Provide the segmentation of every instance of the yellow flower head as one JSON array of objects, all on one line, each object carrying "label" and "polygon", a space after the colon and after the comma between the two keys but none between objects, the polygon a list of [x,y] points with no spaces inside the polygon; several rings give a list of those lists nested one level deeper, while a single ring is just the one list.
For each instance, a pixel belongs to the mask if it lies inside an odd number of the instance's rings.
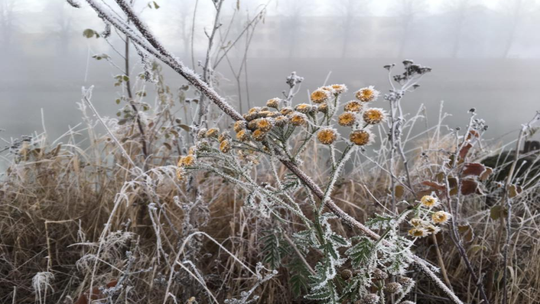
[{"label": "yellow flower head", "polygon": [[351,100],[345,105],[344,110],[347,111],[351,112],[355,112],[357,113],[362,111],[363,106],[360,102],[355,100]]},{"label": "yellow flower head", "polygon": [[361,101],[364,102],[370,102],[375,100],[378,98],[379,92],[375,90],[373,86],[371,86],[363,88],[356,92],[356,98]]},{"label": "yellow flower head", "polygon": [[343,93],[347,91],[347,89],[346,85],[342,84],[334,84],[330,86],[334,91],[334,94],[338,95]]},{"label": "yellow flower head", "polygon": [[429,224],[425,226],[424,225],[424,229],[430,234],[436,234],[441,230],[440,228],[430,224]]},{"label": "yellow flower head", "polygon": [[228,137],[230,137],[228,133],[223,133],[219,135],[218,140],[220,143],[225,140],[228,139],[230,138]]},{"label": "yellow flower head", "polygon": [[290,107],[285,107],[281,109],[280,112],[281,114],[286,115],[290,114],[291,113],[295,111]]},{"label": "yellow flower head", "polygon": [[185,173],[186,173],[184,168],[180,167],[179,166],[176,170],[176,176],[179,181],[183,181],[185,178]]},{"label": "yellow flower head", "polygon": [[286,125],[289,120],[286,116],[279,116],[275,118],[275,122],[274,122],[276,126],[280,127]]},{"label": "yellow flower head", "polygon": [[203,128],[199,129],[199,130],[197,134],[198,139],[200,139],[205,138],[207,130],[208,129]]},{"label": "yellow flower head", "polygon": [[351,112],[345,112],[338,116],[338,123],[342,126],[351,126],[355,123],[356,119],[356,117],[355,113]]},{"label": "yellow flower head", "polygon": [[213,128],[209,129],[206,133],[205,136],[210,138],[211,137],[218,137],[219,129],[215,128]]},{"label": "yellow flower head", "polygon": [[321,130],[317,133],[317,137],[318,139],[322,144],[329,145],[333,143],[334,143],[337,138],[337,133],[334,129],[330,128],[326,128]]},{"label": "yellow flower head", "polygon": [[323,103],[319,105],[318,106],[317,108],[318,112],[324,113],[327,113],[328,111],[328,105],[327,103]]},{"label": "yellow flower head", "polygon": [[266,134],[267,133],[259,129],[256,129],[252,134],[253,139],[257,141],[261,141],[265,138]]},{"label": "yellow flower head", "polygon": [[426,195],[421,198],[421,204],[424,206],[429,208],[437,206],[439,202],[437,198],[429,195]]},{"label": "yellow flower head", "polygon": [[188,151],[189,156],[190,155],[194,155],[196,150],[196,146],[191,146]]},{"label": "yellow flower head", "polygon": [[258,114],[259,113],[247,113],[243,115],[244,119],[248,121],[254,120],[255,119],[259,117]]},{"label": "yellow flower head", "polygon": [[238,140],[243,141],[247,140],[249,138],[248,131],[245,129],[243,129],[238,132],[237,131],[236,137]]},{"label": "yellow flower head", "polygon": [[242,130],[246,128],[246,122],[241,120],[240,121],[236,121],[233,128],[235,132],[240,132],[238,131]]},{"label": "yellow flower head", "polygon": [[273,126],[273,119],[265,118],[260,118],[262,119],[258,119],[256,124],[256,128],[262,130],[260,131],[266,132],[270,130]]},{"label": "yellow flower head", "polygon": [[350,135],[350,141],[355,144],[361,146],[368,145],[372,143],[374,139],[374,134],[370,131],[366,129],[362,129],[364,130],[356,130],[351,132]]},{"label": "yellow flower head", "polygon": [[427,231],[423,228],[419,227],[417,227],[409,230],[408,233],[410,236],[417,237],[424,237],[428,235]]},{"label": "yellow flower head", "polygon": [[291,124],[295,126],[301,126],[306,124],[307,122],[306,116],[302,113],[296,112],[291,114],[290,120]]},{"label": "yellow flower head", "polygon": [[179,159],[178,166],[181,167],[190,166],[194,164],[196,159],[195,156],[190,154],[191,155],[184,156]]},{"label": "yellow flower head", "polygon": [[248,112],[248,114],[252,114],[257,113],[262,110],[261,109],[260,107],[255,107],[251,108]]},{"label": "yellow flower head", "polygon": [[373,108],[366,110],[363,114],[363,118],[366,123],[371,124],[377,124],[383,121],[385,121],[386,118],[386,114],[384,110],[379,108]]},{"label": "yellow flower head", "polygon": [[326,90],[322,89],[318,89],[314,91],[313,91],[310,97],[311,97],[312,102],[317,103],[317,104],[322,103],[329,99],[330,95],[330,92]]},{"label": "yellow flower head", "polygon": [[276,108],[276,109],[278,108],[281,101],[279,98],[272,98],[267,101],[266,106],[272,108]]},{"label": "yellow flower head", "polygon": [[412,220],[411,218],[410,224],[415,227],[423,226],[425,223],[426,222],[419,218],[413,218]]},{"label": "yellow flower head", "polygon": [[444,211],[438,211],[434,213],[433,212],[432,218],[433,222],[437,224],[443,224],[447,222],[450,218],[452,216],[448,213]]},{"label": "yellow flower head", "polygon": [[310,104],[306,104],[304,103],[302,104],[298,104],[295,108],[296,112],[297,111],[305,114],[311,112],[312,110],[312,106]]},{"label": "yellow flower head", "polygon": [[220,144],[219,148],[222,153],[227,153],[229,152],[231,148],[231,144],[230,144],[229,140],[223,140]]}]

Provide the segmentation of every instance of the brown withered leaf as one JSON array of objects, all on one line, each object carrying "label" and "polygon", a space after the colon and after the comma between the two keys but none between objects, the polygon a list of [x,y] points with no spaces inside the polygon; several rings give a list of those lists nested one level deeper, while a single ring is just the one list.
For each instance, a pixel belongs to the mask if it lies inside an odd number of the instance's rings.
[{"label": "brown withered leaf", "polygon": [[444,191],[446,187],[445,186],[445,185],[430,181],[423,181],[422,184],[429,187],[433,190],[435,190]]},{"label": "brown withered leaf", "polygon": [[522,187],[514,184],[512,184],[508,186],[508,194],[510,198],[512,198],[518,196],[522,191],[523,190]]},{"label": "brown withered leaf", "polygon": [[486,168],[483,164],[479,163],[468,163],[464,165],[463,174],[465,176],[471,175],[480,176],[486,169]]},{"label": "brown withered leaf", "polygon": [[485,167],[485,168],[484,172],[480,175],[479,180],[484,181],[486,181],[493,172],[493,169],[489,167]]},{"label": "brown withered leaf", "polygon": [[465,242],[469,243],[473,241],[474,237],[474,233],[472,227],[471,228],[470,224],[463,224],[465,225],[460,225],[458,226],[458,230],[462,237]]},{"label": "brown withered leaf", "polygon": [[473,193],[480,194],[484,194],[479,186],[479,184],[475,180],[469,179],[463,179],[461,182],[461,193],[464,195],[475,194]]},{"label": "brown withered leaf", "polygon": [[472,146],[470,143],[467,143],[460,149],[459,154],[459,158],[461,159],[465,158],[465,157],[468,153]]},{"label": "brown withered leaf", "polygon": [[396,185],[395,188],[395,194],[397,198],[401,198],[403,196],[404,192],[404,187],[401,185]]}]

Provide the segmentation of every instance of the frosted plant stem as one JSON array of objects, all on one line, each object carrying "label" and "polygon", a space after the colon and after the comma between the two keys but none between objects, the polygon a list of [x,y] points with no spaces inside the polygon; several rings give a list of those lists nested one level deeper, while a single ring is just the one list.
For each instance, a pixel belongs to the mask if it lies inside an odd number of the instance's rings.
[{"label": "frosted plant stem", "polygon": [[[124,11],[146,39],[155,49],[149,48],[145,42],[135,38],[131,37],[133,41],[154,55],[159,59],[172,68],[211,100],[223,111],[234,120],[244,120],[244,118],[219,95],[203,81],[192,71],[187,69],[184,65],[166,51],[149,31],[143,21],[139,19],[123,0],[116,0]],[[331,211],[343,221],[352,226],[357,228],[371,238],[377,240],[381,237],[345,212],[335,204],[334,200],[328,199],[324,203]],[[296,164],[284,158],[280,158],[280,161],[308,187],[319,199],[324,199],[325,195],[321,188],[314,183]],[[463,303],[433,272],[421,258],[413,256],[414,261],[448,296],[455,304],[461,304]],[[111,17],[109,12],[96,2],[96,0],[86,0],[98,14],[127,35],[137,35],[131,30],[124,27]],[[169,282],[170,283],[172,279],[172,271]],[[166,293],[169,294],[169,285]]]}]

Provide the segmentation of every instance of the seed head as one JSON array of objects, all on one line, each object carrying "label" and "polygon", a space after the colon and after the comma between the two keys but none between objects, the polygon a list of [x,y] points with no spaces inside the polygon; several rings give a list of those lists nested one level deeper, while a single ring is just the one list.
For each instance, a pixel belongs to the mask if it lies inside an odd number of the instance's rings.
[{"label": "seed head", "polygon": [[404,286],[408,287],[414,284],[414,280],[408,277],[401,276],[398,278],[398,282]]},{"label": "seed head", "polygon": [[259,129],[264,132],[268,132],[273,126],[273,119],[267,118],[262,118],[257,120],[256,121],[256,128]]},{"label": "seed head", "polygon": [[388,274],[382,270],[378,268],[376,268],[373,272],[373,278],[377,280],[384,280],[388,278]]},{"label": "seed head", "polygon": [[312,111],[312,106],[309,104],[308,104],[302,103],[304,104],[300,104],[295,107],[295,110],[302,113],[306,114]]},{"label": "seed head", "polygon": [[285,107],[281,109],[280,112],[281,114],[286,115],[290,114],[290,113],[294,112],[294,109],[290,107]]},{"label": "seed head", "polygon": [[385,291],[391,294],[394,294],[399,292],[402,290],[402,286],[400,283],[396,282],[389,282],[385,287]]},{"label": "seed head", "polygon": [[200,139],[205,138],[207,130],[208,129],[203,128],[199,129],[199,130],[197,134],[197,138]]},{"label": "seed head", "polygon": [[319,104],[317,108],[318,112],[325,113],[329,112],[328,111],[328,104],[326,103],[321,103],[323,104]]},{"label": "seed head", "polygon": [[341,277],[345,280],[346,280],[350,279],[353,275],[352,271],[349,269],[343,269],[345,270],[341,271]]},{"label": "seed head", "polygon": [[373,293],[369,294],[368,294],[362,299],[362,303],[365,304],[375,304],[379,302],[379,296],[377,294]]},{"label": "seed head", "polygon": [[326,129],[321,129],[317,134],[317,138],[322,144],[327,145],[334,143],[337,138],[337,131],[331,128],[324,128]]},{"label": "seed head", "polygon": [[275,118],[274,124],[279,127],[281,127],[287,124],[289,120],[286,116],[279,116]]}]

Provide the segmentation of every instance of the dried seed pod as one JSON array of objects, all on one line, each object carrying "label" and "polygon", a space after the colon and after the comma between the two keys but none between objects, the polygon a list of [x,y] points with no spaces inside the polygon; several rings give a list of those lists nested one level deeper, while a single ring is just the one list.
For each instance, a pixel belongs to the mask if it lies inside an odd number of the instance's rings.
[{"label": "dried seed pod", "polygon": [[249,136],[248,130],[244,129],[237,132],[236,137],[238,140],[243,141],[244,141],[248,140]]},{"label": "dried seed pod", "polygon": [[278,98],[272,98],[267,101],[266,106],[272,108],[276,108],[276,109],[278,108],[280,103],[281,103],[281,100]]},{"label": "dried seed pod", "polygon": [[295,126],[302,126],[306,124],[307,124],[307,119],[305,115],[305,114],[297,112],[293,113],[292,113],[290,117],[290,123]]},{"label": "dried seed pod", "polygon": [[366,129],[362,129],[364,130],[356,130],[352,132],[351,131],[350,138],[349,136],[351,142],[357,145],[362,146],[371,144],[373,142],[374,136],[372,132]]},{"label": "dried seed pod", "polygon": [[347,280],[351,278],[353,275],[352,271],[349,269],[343,269],[345,270],[341,271],[341,276],[343,280]]},{"label": "dried seed pod", "polygon": [[403,289],[401,284],[397,282],[391,282],[385,285],[385,291],[391,294],[399,293],[402,289]]},{"label": "dried seed pod", "polygon": [[363,106],[359,101],[355,100],[350,100],[352,101],[347,102],[344,107],[344,110],[349,112],[353,112],[357,113],[362,111]]},{"label": "dried seed pod", "polygon": [[239,120],[241,121],[236,121],[233,128],[235,132],[239,132],[241,130],[245,129],[247,125],[246,121],[245,121]]},{"label": "dried seed pod", "polygon": [[290,107],[285,107],[281,109],[280,112],[283,115],[287,115],[294,112],[294,109]]},{"label": "dried seed pod", "polygon": [[266,136],[266,132],[265,132],[261,130],[257,129],[252,134],[253,139],[257,141],[260,141],[264,140],[265,136]]},{"label": "dried seed pod", "polygon": [[219,133],[219,129],[215,128],[212,128],[208,130],[205,135],[208,138],[217,138]]},{"label": "dried seed pod", "polygon": [[229,140],[225,140],[221,141],[219,148],[222,153],[228,153],[231,149],[231,144]]}]

